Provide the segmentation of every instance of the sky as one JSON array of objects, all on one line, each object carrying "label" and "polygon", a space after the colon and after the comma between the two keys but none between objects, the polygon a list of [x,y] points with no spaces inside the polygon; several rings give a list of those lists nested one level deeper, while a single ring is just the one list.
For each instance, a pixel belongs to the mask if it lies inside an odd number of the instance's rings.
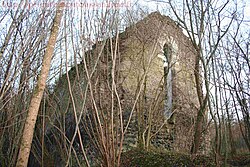
[{"label": "sky", "polygon": [[[151,11],[156,11],[157,9],[161,11],[162,9],[163,11],[166,6],[166,1],[168,0],[158,0],[158,3],[157,1],[156,3],[157,0],[133,0],[132,3],[134,2],[138,2],[142,7],[146,7],[147,8]],[[250,22],[250,1],[248,0],[238,0],[239,8],[242,9],[243,9],[244,6],[244,10],[245,20]],[[214,0],[217,1],[220,3],[222,2],[222,3],[226,1],[224,0]]]}]

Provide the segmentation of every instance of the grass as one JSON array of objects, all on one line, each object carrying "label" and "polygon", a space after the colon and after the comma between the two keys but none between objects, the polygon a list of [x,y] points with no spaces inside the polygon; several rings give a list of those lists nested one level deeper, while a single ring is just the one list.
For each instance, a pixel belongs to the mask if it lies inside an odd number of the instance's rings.
[{"label": "grass", "polygon": [[[182,153],[154,150],[148,151],[141,149],[137,148],[123,153],[122,156],[121,163],[121,167],[214,167],[216,166],[215,161],[213,158],[215,156],[210,156],[200,155],[196,157],[192,160],[190,155]],[[232,167],[250,167],[250,153],[246,154],[240,154],[233,156],[231,156],[227,161],[227,165],[225,166]],[[218,166],[223,166],[224,159],[223,158],[220,161],[220,165]]]},{"label": "grass", "polygon": [[211,160],[209,157],[203,156],[197,157],[193,162],[191,159],[190,155],[181,153],[170,152],[164,151],[147,151],[140,149],[136,149],[123,153],[122,158],[122,167],[190,167],[201,166],[205,167],[206,166],[211,167],[216,165]]}]

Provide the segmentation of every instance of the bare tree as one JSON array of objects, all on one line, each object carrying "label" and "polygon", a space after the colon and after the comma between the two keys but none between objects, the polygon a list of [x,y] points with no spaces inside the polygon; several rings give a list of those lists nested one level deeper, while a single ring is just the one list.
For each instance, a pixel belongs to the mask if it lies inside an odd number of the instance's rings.
[{"label": "bare tree", "polygon": [[64,5],[62,2],[57,8],[56,13],[51,31],[50,39],[49,39],[46,51],[44,55],[41,72],[39,78],[38,77],[38,82],[33,95],[31,99],[31,101],[28,112],[28,116],[27,116],[22,137],[21,144],[19,151],[18,160],[16,166],[27,166],[32,142],[33,138],[34,130],[37,118],[38,112],[43,94],[45,88],[46,82],[50,67],[50,64],[53,53],[56,42],[58,32],[62,16],[63,16],[63,12],[62,7],[63,9]]},{"label": "bare tree", "polygon": [[[198,151],[202,141],[201,140],[204,129],[204,123],[206,123],[207,109],[207,105],[209,105],[210,110],[212,109],[210,105],[209,94],[210,90],[209,81],[209,72],[208,72],[211,61],[211,59],[214,55],[217,49],[220,42],[225,35],[228,31],[233,20],[233,16],[229,21],[229,23],[223,31],[221,27],[222,17],[224,17],[221,13],[225,10],[228,5],[229,1],[224,3],[218,7],[213,5],[210,0],[206,2],[200,1],[189,1],[187,0],[182,2],[182,12],[177,12],[175,5],[172,1],[169,1],[169,4],[178,21],[180,25],[187,33],[192,42],[197,54],[196,57],[195,67],[194,71],[196,84],[197,94],[199,101],[200,106],[197,113],[194,138],[193,146],[191,152],[192,154],[196,154]],[[204,79],[206,93],[207,94],[203,95],[202,84]],[[216,34],[213,33],[214,29],[214,24],[218,33]],[[215,10],[220,12],[216,13],[215,14]]]}]

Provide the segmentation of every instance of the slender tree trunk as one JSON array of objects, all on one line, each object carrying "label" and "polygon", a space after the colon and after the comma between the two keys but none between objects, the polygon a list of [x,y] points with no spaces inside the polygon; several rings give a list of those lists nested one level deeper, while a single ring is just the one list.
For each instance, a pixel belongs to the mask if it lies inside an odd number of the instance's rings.
[{"label": "slender tree trunk", "polygon": [[57,8],[55,18],[54,18],[50,36],[47,47],[44,57],[42,65],[42,67],[40,75],[38,76],[38,80],[36,88],[35,88],[33,96],[32,96],[24,129],[20,147],[19,152],[18,158],[16,166],[19,167],[25,167],[27,166],[33,137],[34,130],[37,118],[39,108],[43,94],[45,88],[46,82],[50,67],[50,65],[55,46],[58,33],[61,20],[63,13],[62,6],[63,8],[64,4],[60,3]]},{"label": "slender tree trunk", "polygon": [[[229,107],[227,103],[226,104],[226,110],[228,122],[227,123],[229,139],[229,143],[231,148],[231,156],[234,155],[236,155],[236,148],[234,144],[234,138],[231,126],[232,126],[231,123],[232,123],[231,120],[229,112]],[[225,95],[226,97],[226,92]]]},{"label": "slender tree trunk", "polygon": [[196,87],[197,95],[199,100],[200,108],[197,114],[197,118],[196,121],[194,137],[193,144],[191,150],[191,154],[197,154],[198,151],[201,144],[201,140],[203,128],[204,118],[206,107],[206,99],[203,100],[203,94],[201,85],[200,74],[200,59],[201,55],[199,55],[200,53],[199,49],[196,49],[199,51],[197,56],[196,57],[195,68],[194,72],[195,76]]},{"label": "slender tree trunk", "polygon": [[197,154],[202,141],[201,137],[202,139],[203,124],[203,120],[204,118],[203,113],[204,113],[203,109],[200,109],[198,112],[197,118],[196,121],[195,131],[194,135],[193,144],[191,150],[191,154]]}]

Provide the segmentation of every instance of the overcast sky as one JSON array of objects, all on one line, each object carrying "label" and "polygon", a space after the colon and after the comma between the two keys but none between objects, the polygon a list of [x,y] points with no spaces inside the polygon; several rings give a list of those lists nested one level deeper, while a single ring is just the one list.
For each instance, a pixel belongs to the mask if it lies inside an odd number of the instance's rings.
[{"label": "overcast sky", "polygon": [[[143,8],[143,6],[147,8],[151,11],[156,11],[157,9],[157,7],[160,11],[165,8],[166,4],[167,3],[163,2],[167,0],[160,0],[157,2],[156,2],[157,0],[132,0],[132,2],[138,2]],[[239,0],[238,3],[239,4],[239,8],[245,7],[244,8],[244,10],[245,20],[250,22],[250,1],[248,0]],[[217,1],[226,2],[223,0],[219,0]]]}]

